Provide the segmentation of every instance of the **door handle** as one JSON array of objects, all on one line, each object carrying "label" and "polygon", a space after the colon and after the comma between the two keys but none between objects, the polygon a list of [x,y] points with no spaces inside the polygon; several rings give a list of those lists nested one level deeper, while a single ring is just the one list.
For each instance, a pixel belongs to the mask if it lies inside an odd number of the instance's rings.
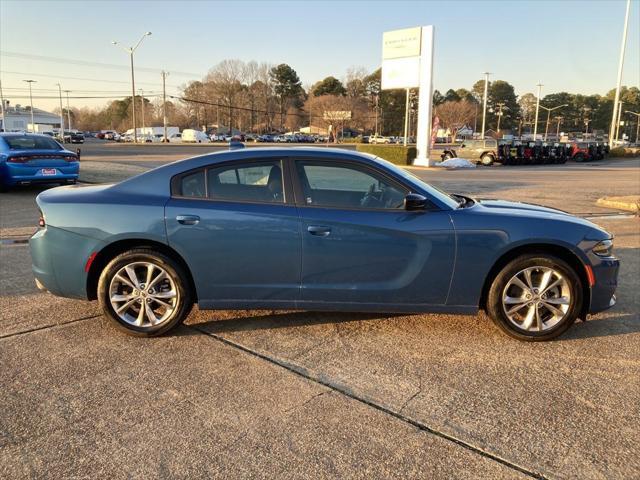
[{"label": "door handle", "polygon": [[308,226],[307,231],[312,235],[323,237],[324,237],[328,236],[331,232],[331,228],[330,227],[322,226],[315,226],[311,225],[313,226]]},{"label": "door handle", "polygon": [[175,217],[179,224],[186,225],[195,225],[200,222],[200,217],[195,215],[179,215]]}]

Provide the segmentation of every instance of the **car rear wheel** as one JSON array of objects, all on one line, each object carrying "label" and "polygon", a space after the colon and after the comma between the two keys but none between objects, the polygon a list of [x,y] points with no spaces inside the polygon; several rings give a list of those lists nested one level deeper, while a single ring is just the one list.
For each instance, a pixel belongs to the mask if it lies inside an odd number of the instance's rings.
[{"label": "car rear wheel", "polygon": [[483,156],[482,154],[481,161],[482,165],[489,166],[493,164],[494,162],[494,157],[490,154],[484,154]]},{"label": "car rear wheel", "polygon": [[107,264],[100,277],[98,287],[98,297],[102,308],[106,316],[111,319],[118,328],[132,335],[146,337],[161,335],[182,322],[190,312],[193,302],[189,286],[188,278],[181,265],[169,257],[153,250],[145,248],[136,248],[118,255]]},{"label": "car rear wheel", "polygon": [[581,283],[577,274],[566,262],[554,256],[543,254],[521,256],[513,260],[502,269],[491,285],[487,301],[487,310],[494,322],[507,334],[518,339],[528,341],[541,341],[553,339],[568,330],[579,315],[583,299]]}]

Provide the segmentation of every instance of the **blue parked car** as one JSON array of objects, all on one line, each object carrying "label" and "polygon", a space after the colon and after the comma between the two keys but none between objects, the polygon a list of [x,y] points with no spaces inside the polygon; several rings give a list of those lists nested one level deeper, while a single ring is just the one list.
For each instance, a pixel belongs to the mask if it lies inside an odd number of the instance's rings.
[{"label": "blue parked car", "polygon": [[10,187],[18,185],[27,185],[37,183],[49,183],[72,184],[77,182],[79,171],[79,159],[77,154],[67,150],[60,144],[48,135],[20,133],[0,133],[0,190],[5,190]]},{"label": "blue parked car", "polygon": [[195,301],[201,309],[250,309],[254,308],[391,312],[447,312],[472,314],[483,308],[503,331],[514,337],[531,341],[552,339],[567,330],[576,320],[614,305],[619,262],[612,254],[612,235],[590,222],[556,210],[534,205],[445,194],[398,167],[373,156],[337,149],[315,148],[251,148],[209,154],[166,165],[114,185],[54,188],[36,197],[42,216],[39,231],[29,240],[37,286],[62,296],[99,301],[106,315],[125,331],[142,337],[163,334],[184,320]]}]

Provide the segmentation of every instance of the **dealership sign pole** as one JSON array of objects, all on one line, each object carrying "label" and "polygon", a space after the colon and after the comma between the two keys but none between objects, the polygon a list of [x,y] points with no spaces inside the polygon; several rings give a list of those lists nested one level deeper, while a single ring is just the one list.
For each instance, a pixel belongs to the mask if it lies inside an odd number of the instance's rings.
[{"label": "dealership sign pole", "polygon": [[428,166],[433,165],[429,158],[432,109],[433,44],[434,32],[434,26],[424,26],[387,32],[383,33],[383,54],[381,84],[382,90],[419,88],[417,123],[417,156],[413,165]]}]

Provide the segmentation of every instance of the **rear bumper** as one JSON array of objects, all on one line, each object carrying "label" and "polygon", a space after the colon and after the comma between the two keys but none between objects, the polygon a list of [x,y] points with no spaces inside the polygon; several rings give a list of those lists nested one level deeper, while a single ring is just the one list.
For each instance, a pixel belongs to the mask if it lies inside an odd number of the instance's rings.
[{"label": "rear bumper", "polygon": [[617,287],[618,276],[620,263],[618,259],[613,256],[608,258],[599,258],[592,267],[595,279],[595,284],[591,290],[591,299],[589,313],[597,313],[614,306],[616,302],[615,292]]},{"label": "rear bumper", "polygon": [[54,227],[49,226],[39,230],[29,240],[30,250],[32,261],[32,268],[38,288],[48,291],[54,295],[82,299],[87,299],[87,273],[84,268],[91,253],[101,250],[104,246],[103,242]]},{"label": "rear bumper", "polygon": [[[36,166],[20,164],[4,164],[0,167],[2,171],[0,176],[3,184],[7,186],[20,185],[25,185],[37,183],[62,183],[60,182],[72,183],[78,179],[79,171],[79,162],[71,162],[67,165],[59,166]],[[49,169],[55,169],[55,174],[47,175],[43,175],[42,170]]]}]

